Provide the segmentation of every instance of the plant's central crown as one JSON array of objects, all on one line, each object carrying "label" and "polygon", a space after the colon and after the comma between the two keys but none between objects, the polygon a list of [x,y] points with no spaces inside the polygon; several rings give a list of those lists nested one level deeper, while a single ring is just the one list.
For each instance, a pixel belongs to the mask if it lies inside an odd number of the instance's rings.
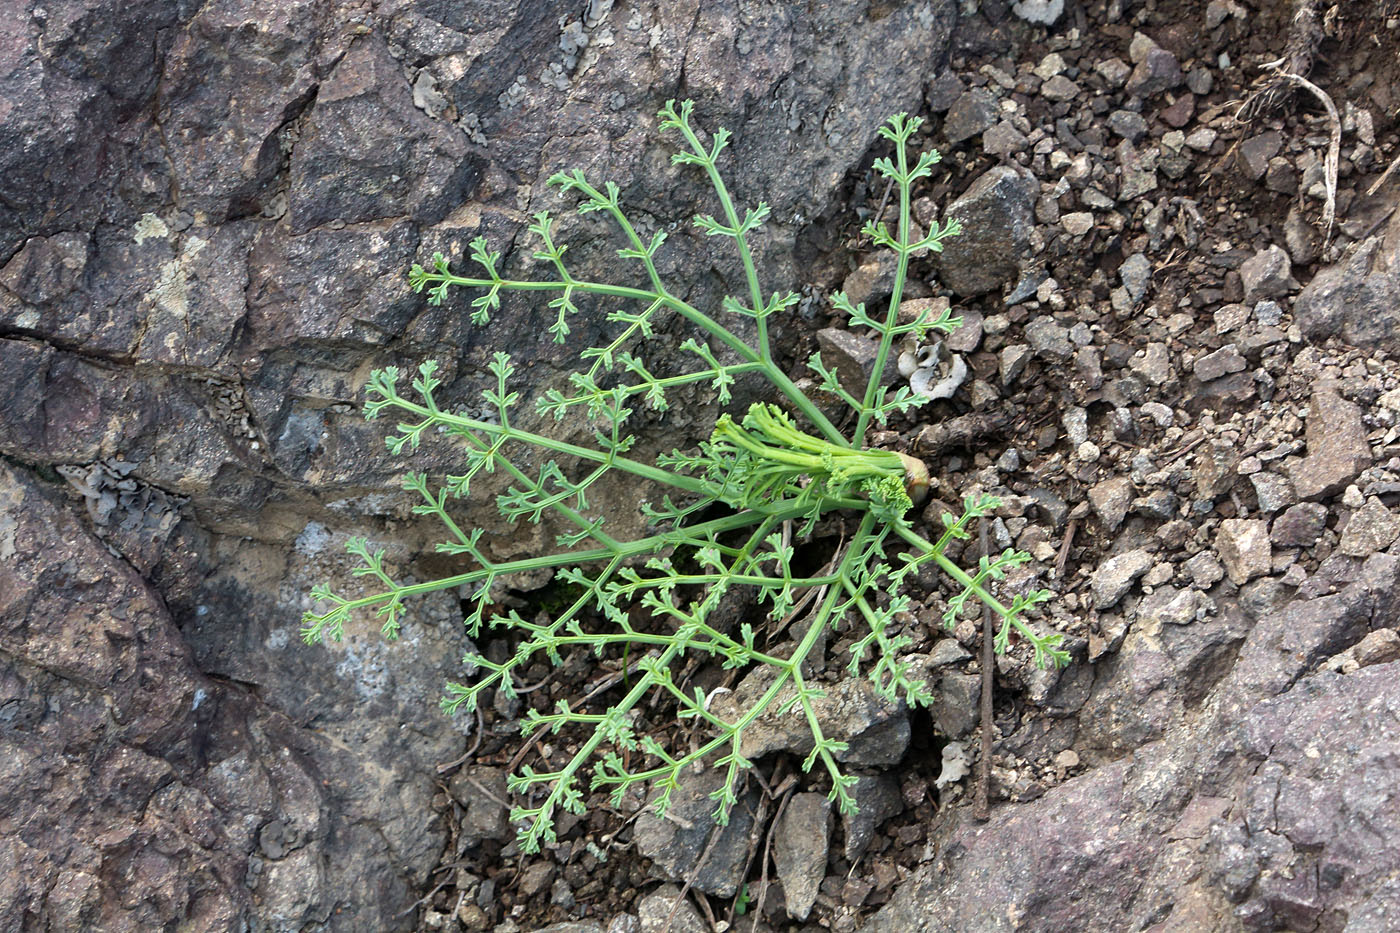
[{"label": "plant's central crown", "polygon": [[828,500],[854,499],[864,494],[887,518],[900,518],[913,505],[904,485],[905,461],[893,451],[863,450],[840,444],[800,431],[783,411],[767,403],[754,403],[739,424],[726,414],[719,417],[710,442],[712,456],[733,456],[735,476],[750,494],[756,491],[776,500],[795,493],[804,477],[821,486],[818,492]]}]

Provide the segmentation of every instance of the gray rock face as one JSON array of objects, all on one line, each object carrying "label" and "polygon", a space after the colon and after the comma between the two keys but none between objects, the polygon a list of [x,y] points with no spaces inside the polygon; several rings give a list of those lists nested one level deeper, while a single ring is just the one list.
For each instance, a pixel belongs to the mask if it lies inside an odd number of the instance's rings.
[{"label": "gray rock face", "polygon": [[[841,180],[865,157],[882,117],[919,96],[924,73],[906,63],[942,55],[956,11],[952,0],[919,0],[878,16],[855,0],[778,11],[750,22],[697,0],[628,6],[646,29],[595,22],[612,35],[571,57],[560,48],[559,5],[379,3],[369,21],[345,4],[81,0],[0,8],[0,453],[19,466],[0,481],[0,551],[17,539],[46,563],[0,561],[8,640],[0,705],[21,717],[0,743],[0,808],[27,821],[1,842],[0,926],[64,929],[411,929],[405,910],[446,838],[431,810],[433,766],[465,748],[464,726],[434,712],[443,678],[458,676],[465,643],[454,595],[417,607],[411,635],[385,646],[367,624],[333,648],[302,649],[295,634],[310,584],[351,580],[341,549],[349,534],[377,535],[396,571],[417,574],[438,533],[412,519],[380,427],[357,413],[369,369],[439,358],[452,405],[472,400],[489,353],[508,343],[541,392],[604,325],[593,315],[576,326],[577,346],[554,348],[531,302],[507,302],[492,333],[471,331],[462,297],[433,309],[407,290],[406,267],[437,249],[459,261],[473,236],[487,236],[511,275],[533,271],[524,218],[537,209],[568,213],[544,179],[561,168],[619,182],[630,211],[659,227],[714,208],[698,180],[665,168],[671,146],[655,136],[656,92],[683,73],[701,125],[736,132],[723,169],[740,203],[770,202],[779,234],[755,243],[767,289],[799,284],[786,224],[829,211]],[[718,297],[718,277],[687,283],[676,273],[697,267],[733,275],[735,262],[703,237],[677,235],[658,259],[671,284],[701,305]],[[577,275],[616,275],[615,247],[590,220],[563,220]],[[500,556],[539,549],[547,536],[503,524],[486,506],[462,517],[489,525]],[[700,402],[675,408],[674,435],[648,430],[660,447],[691,442]],[[36,477],[57,466],[80,496],[51,502]],[[416,468],[440,472],[458,465],[455,449],[427,450]]]},{"label": "gray rock face", "polygon": [[1104,609],[1114,606],[1131,588],[1134,582],[1151,568],[1153,560],[1150,554],[1141,548],[1107,559],[1091,578],[1091,586],[1095,608]]},{"label": "gray rock face", "polygon": [[1372,454],[1359,407],[1339,396],[1334,388],[1320,385],[1313,393],[1306,429],[1307,456],[1291,464],[1290,479],[1299,497],[1305,500],[1315,500],[1339,492],[1372,463]]},{"label": "gray rock face", "polygon": [[779,880],[782,882],[787,914],[795,920],[805,920],[816,900],[821,882],[825,878],[830,831],[831,805],[825,794],[800,792],[789,799],[784,815],[777,825],[774,837],[774,860]]},{"label": "gray rock face", "polygon": [[867,849],[879,824],[903,811],[903,804],[897,780],[889,773],[871,776],[860,775],[849,790],[856,802],[857,810],[853,813],[841,815],[845,836],[844,854],[847,860],[853,862]]},{"label": "gray rock face", "polygon": [[961,94],[950,107],[944,120],[943,133],[949,143],[956,144],[985,131],[996,123],[999,113],[995,96],[985,88],[974,88]]},{"label": "gray rock face", "polygon": [[[878,696],[868,680],[847,678],[833,684],[821,684],[822,695],[811,703],[824,736],[848,743],[849,748],[836,754],[837,760],[858,766],[889,767],[900,761],[909,745],[910,735],[908,712],[903,703],[892,705]],[[741,755],[751,760],[778,750],[805,757],[813,747],[812,731],[804,718],[775,712],[793,695],[789,684],[780,690],[772,705],[747,728],[741,741]],[[715,698],[712,709],[723,719],[733,722],[769,688],[775,675],[771,668],[758,668],[745,677],[732,694],[722,694]]]},{"label": "gray rock face", "polygon": [[1193,371],[1197,378],[1204,382],[1218,379],[1230,374],[1242,371],[1247,365],[1234,344],[1229,344],[1224,347],[1200,358],[1193,364]]},{"label": "gray rock face", "polygon": [[659,876],[673,880],[690,880],[696,889],[722,897],[731,897],[738,891],[759,794],[756,788],[740,796],[731,813],[730,822],[721,830],[706,856],[706,847],[715,824],[712,815],[716,805],[710,795],[722,786],[724,770],[708,768],[698,773],[686,772],[671,795],[666,817],[658,817],[650,806],[637,818],[635,836],[639,852],[652,860]]},{"label": "gray rock face", "polygon": [[402,66],[393,59],[383,41],[372,37],[354,43],[320,87],[290,162],[289,219],[294,235],[335,220],[348,224],[402,217],[427,225],[441,221],[448,211],[470,198],[480,174],[476,159],[468,158],[468,141],[459,131],[432,119],[414,106],[411,90],[401,78]]},{"label": "gray rock face", "polygon": [[[1400,860],[1400,773],[1394,768],[1393,750],[1400,735],[1400,663],[1383,663],[1348,674],[1303,673],[1363,638],[1369,626],[1389,624],[1391,602],[1400,590],[1400,562],[1383,554],[1368,560],[1359,579],[1337,595],[1295,604],[1263,616],[1249,632],[1230,673],[1195,702],[1199,713],[1153,743],[1055,788],[1031,803],[997,808],[988,823],[978,824],[966,815],[949,821],[937,841],[940,858],[917,874],[865,928],[877,933],[1048,932],[1065,930],[1260,931],[1287,929],[1383,930],[1396,904],[1392,867]],[[1161,629],[1187,634],[1200,625]]]},{"label": "gray rock face", "polygon": [[1356,346],[1395,349],[1400,346],[1400,260],[1400,213],[1396,213],[1383,232],[1364,240],[1342,261],[1317,273],[1298,296],[1295,308],[1296,320],[1305,335],[1317,341],[1335,335]]},{"label": "gray rock face", "polygon": [[[0,746],[0,808],[11,822],[0,844],[0,862],[24,869],[0,871],[0,927],[26,929],[26,917],[47,917],[62,929],[158,929],[174,912],[209,930],[238,929],[247,916],[259,915],[272,927],[323,924],[339,910],[345,929],[393,929],[400,909],[432,864],[445,836],[427,809],[432,783],[387,776],[377,762],[391,760],[391,752],[379,746],[366,760],[350,749],[342,722],[315,734],[228,679],[206,677],[161,596],[23,471],[0,466],[0,612],[5,619],[7,652],[0,664],[0,708],[6,711]],[[188,544],[188,527],[181,525],[169,546]],[[388,800],[362,796],[372,783]],[[368,885],[352,896],[348,885]]]},{"label": "gray rock face", "polygon": [[1134,68],[1127,82],[1127,91],[1141,97],[1149,97],[1178,86],[1183,80],[1180,65],[1175,55],[1168,51],[1159,47],[1152,47]]},{"label": "gray rock face", "polygon": [[980,176],[947,210],[947,217],[956,219],[963,224],[963,234],[944,241],[944,251],[936,256],[940,282],[964,298],[977,296],[1017,282],[1029,253],[1029,236],[1033,223],[1033,206],[1040,189],[1035,179],[1007,166],[996,166]]},{"label": "gray rock face", "polygon": [[1291,261],[1287,252],[1277,245],[1272,245],[1244,262],[1239,269],[1245,296],[1245,304],[1252,305],[1263,299],[1282,298],[1298,285],[1291,276]]}]

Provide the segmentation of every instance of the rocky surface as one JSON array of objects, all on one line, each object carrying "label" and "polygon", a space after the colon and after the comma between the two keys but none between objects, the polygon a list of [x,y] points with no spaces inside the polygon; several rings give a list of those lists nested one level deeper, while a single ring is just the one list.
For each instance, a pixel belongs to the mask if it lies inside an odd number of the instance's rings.
[{"label": "rocky surface", "polygon": [[[1399,152],[1393,3],[1328,6],[1312,78],[1339,107],[1337,224],[1325,230],[1327,117],[1287,94],[1246,123],[1235,114],[1284,45],[1291,2],[821,4],[809,10],[693,3],[273,5],[251,1],[80,3],[0,11],[0,175],[13,183],[0,202],[0,594],[10,645],[0,661],[0,925],[17,929],[581,930],[772,928],[911,930],[1379,931],[1394,926],[1397,769],[1400,406],[1395,317],[1400,171],[1381,179]],[[1019,546],[1035,558],[1001,585],[1058,591],[1036,624],[1063,631],[1073,664],[1039,672],[1019,643],[996,663],[991,820],[975,823],[967,805],[979,747],[980,615],[942,630],[943,595],[930,578],[897,623],[936,702],[927,713],[884,706],[840,682],[853,632],[836,631],[812,672],[849,740],[859,813],[827,817],[825,778],[800,774],[805,730],[764,722],[735,825],[711,840],[707,774],[670,819],[639,816],[641,788],[561,821],[558,841],[530,859],[513,847],[505,775],[520,765],[517,720],[599,683],[588,658],[530,670],[528,690],[458,722],[435,714],[435,696],[467,647],[455,595],[425,604],[395,646],[357,629],[339,647],[300,649],[295,632],[312,583],[350,580],[344,540],[366,534],[398,572],[423,577],[442,568],[394,480],[401,469],[355,410],[369,368],[438,356],[460,404],[496,341],[469,328],[462,301],[432,309],[404,287],[407,264],[485,234],[526,272],[528,213],[563,206],[543,178],[562,166],[617,180],[634,215],[673,232],[661,272],[712,304],[734,262],[682,223],[708,202],[696,180],[669,168],[651,114],[669,96],[695,96],[700,122],[736,131],[729,176],[737,198],[775,209],[758,257],[769,288],[810,286],[785,351],[839,350],[853,378],[874,360],[820,297],[838,287],[877,308],[894,280],[889,258],[861,251],[859,224],[885,211],[883,182],[866,173],[879,115],[909,109],[929,118],[918,142],[945,154],[914,206],[920,226],[957,216],[969,234],[913,264],[909,299],[950,305],[966,322],[941,348],[905,348],[963,368],[950,396],[872,439],[928,458],[936,485],[917,523],[932,527],[966,493],[991,491],[1004,501],[987,525],[991,549]],[[553,386],[562,361],[536,308],[508,301],[497,326],[530,361],[528,393]],[[614,246],[590,220],[561,217],[580,269],[604,270]],[[650,426],[644,444],[670,447],[710,417],[697,397]],[[499,557],[538,551],[548,533],[490,526]],[[660,709],[640,725],[686,744]],[[683,676],[743,690],[697,661]],[[526,750],[557,762],[565,735]],[[444,447],[423,453],[425,470],[454,462]],[[512,650],[505,638],[485,637],[488,657]]]},{"label": "rocky surface", "polygon": [[[981,825],[963,813],[945,823],[937,857],[865,928],[874,931],[1024,931],[1139,929],[1163,932],[1192,930],[1367,929],[1390,911],[1388,880],[1399,856],[1388,845],[1400,787],[1394,756],[1400,700],[1400,664],[1381,664],[1346,675],[1315,671],[1315,664],[1374,626],[1395,624],[1389,605],[1400,585],[1400,561],[1385,554],[1369,561],[1361,579],[1336,596],[1290,608],[1249,633],[1234,672],[1160,740],[1063,784],[1032,803],[1006,808]],[[1282,644],[1297,661],[1279,661]]]},{"label": "rocky surface", "polygon": [[[427,602],[396,645],[360,630],[330,648],[301,648],[296,633],[312,584],[349,578],[345,539],[366,533],[400,573],[415,574],[432,544],[395,482],[402,469],[356,412],[371,367],[442,359],[454,403],[477,392],[476,373],[500,342],[471,333],[461,303],[430,309],[405,286],[407,265],[439,249],[457,258],[478,233],[504,248],[508,269],[526,269],[528,213],[565,206],[543,180],[563,167],[618,181],[636,218],[660,228],[699,211],[706,190],[667,168],[653,113],[668,96],[696,97],[698,120],[736,132],[729,182],[739,198],[773,205],[775,233],[758,258],[774,287],[798,284],[797,235],[832,207],[840,184],[876,136],[869,114],[905,107],[946,49],[954,4],[922,0],[876,16],[854,1],[752,19],[711,4],[442,4],[407,2],[353,5],[222,0],[196,7],[167,0],[7,5],[0,25],[0,452],[6,457],[3,570],[11,639],[4,673],[4,927],[16,929],[256,929],[407,930],[435,865],[508,839],[498,812],[461,832],[454,817],[474,811],[435,789],[435,765],[461,756],[477,724],[439,716],[435,699],[467,647],[454,597]],[[529,304],[506,306],[498,326],[530,366],[530,392],[544,392],[562,360]],[[662,273],[734,265],[702,237],[680,235]],[[580,271],[605,273],[611,254],[590,223],[565,215]],[[501,905],[488,878],[458,878],[462,924],[499,916]],[[696,401],[648,436],[657,449],[688,441],[706,406]],[[546,538],[495,530],[499,557],[533,550]],[[699,304],[714,298],[720,280],[677,283]],[[423,468],[447,467],[454,452],[425,453]],[[575,328],[586,339],[601,325],[595,315]]]}]

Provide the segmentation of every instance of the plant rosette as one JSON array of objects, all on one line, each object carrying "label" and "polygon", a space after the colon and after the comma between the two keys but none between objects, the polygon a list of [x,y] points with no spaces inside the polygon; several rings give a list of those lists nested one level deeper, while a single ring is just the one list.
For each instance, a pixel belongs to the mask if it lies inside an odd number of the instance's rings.
[{"label": "plant rosette", "polygon": [[[509,355],[494,354],[484,416],[439,406],[437,366],[425,361],[401,393],[402,373],[390,366],[371,375],[365,415],[400,419],[386,441],[391,452],[407,456],[427,438],[447,434],[462,448],[462,471],[435,480],[410,471],[403,487],[421,500],[414,512],[439,519],[448,536],[436,549],[467,561],[464,571],[441,579],[399,585],[363,537],[348,543],[375,592],[349,599],[322,585],[311,593],[320,605],[303,616],[305,642],[339,638],[352,614],[375,613],[387,638],[395,637],[413,596],[461,587],[472,593],[465,626],[473,638],[489,626],[516,639],[514,653],[498,663],[476,653],[463,658],[474,678],[446,685],[445,710],[474,709],[490,691],[514,697],[516,677],[541,657],[558,666],[565,651],[585,649],[602,658],[635,659],[636,672],[593,704],[560,702],[551,712],[528,711],[522,733],[570,730],[580,738],[567,763],[543,772],[525,765],[508,782],[523,802],[512,811],[524,853],[554,841],[557,810],[583,813],[586,788],[607,790],[617,805],[634,785],[651,785],[653,807],[663,813],[684,769],[703,761],[724,771],[713,816],[726,824],[747,759],[740,752],[744,732],[765,712],[800,716],[812,730],[813,747],[802,767],[823,769],[842,812],[856,808],[838,758],[846,744],[824,734],[812,703],[822,694],[802,665],[838,623],[859,626],[845,671],[868,680],[883,699],[925,706],[932,698],[905,655],[913,640],[895,622],[911,606],[906,584],[925,564],[939,568],[953,586],[942,621],[951,627],[970,598],[986,603],[1000,619],[993,647],[1005,653],[1014,632],[1026,641],[1040,666],[1067,664],[1059,633],[1040,633],[1024,617],[1050,594],[1040,589],[1003,602],[991,594],[992,583],[1031,558],[1011,548],[965,571],[944,553],[951,541],[968,538],[970,524],[999,506],[993,496],[969,496],[933,538],[919,533],[908,517],[931,483],[925,464],[903,453],[865,447],[869,428],[930,401],[904,386],[892,391],[880,378],[897,347],[960,324],[948,311],[901,322],[899,313],[910,260],[960,232],[955,220],[911,237],[912,190],[940,159],[936,152],[908,152],[920,121],[898,113],[879,132],[894,150],[874,165],[899,193],[897,228],[867,221],[863,234],[897,258],[892,297],[878,317],[838,291],[831,306],[879,340],[873,371],[859,396],[847,391],[817,353],[807,363],[821,389],[850,409],[853,427],[844,433],[774,360],[768,327],[800,300],[793,292],[763,295],[749,242],[770,213],[764,202],[739,212],[716,166],[731,137],[720,128],[703,141],[688,101],[660,110],[660,130],[680,136],[673,162],[705,172],[718,199],[720,215],[694,218],[702,233],[733,241],[747,286],[711,313],[687,303],[663,282],[654,262],[667,234],[643,238],[628,218],[615,183],[595,187],[578,171],[553,175],[549,183],[578,200],[577,211],[609,218],[623,239],[617,254],[639,272],[630,285],[574,277],[548,211],[535,214],[529,228],[541,244],[533,256],[553,273],[538,279],[503,278],[501,256],[479,237],[469,245],[476,275],[457,274],[441,254],[410,271],[410,285],[439,305],[454,288],[470,290],[472,322],[489,326],[505,292],[548,294],[554,341],[567,343],[582,298],[616,302],[605,318],[617,327],[610,343],[582,349],[567,389],[542,392],[537,410],[558,420],[583,415],[597,428],[591,444],[572,443],[517,427],[511,416],[520,400]],[[669,391],[707,385],[723,407],[740,376],[764,380],[783,407],[765,402],[719,416],[709,437],[648,462],[628,457],[637,440],[626,428],[637,407],[666,410]],[[482,544],[483,530],[459,526],[450,509],[485,474],[503,474],[509,484],[495,504],[509,522],[555,520],[562,528],[554,554],[496,561]],[[729,719],[713,713],[700,688],[686,689],[673,675],[691,657],[711,658],[730,670],[771,667],[769,687]],[[570,602],[533,620],[493,610],[492,585],[522,571],[544,570],[569,587]],[[653,488],[641,503],[647,534],[614,538],[588,494],[607,475]],[[680,345],[693,367],[663,374],[647,357],[655,319],[663,310],[681,317],[694,333]],[[639,705],[655,697],[702,737],[685,750],[670,748],[633,728]],[[844,516],[846,531],[819,571],[794,558],[797,546],[832,540],[815,534],[827,518]],[[797,642],[782,658],[760,647],[755,623],[790,623]],[[761,617],[739,623],[718,610],[725,594],[746,588]]]}]

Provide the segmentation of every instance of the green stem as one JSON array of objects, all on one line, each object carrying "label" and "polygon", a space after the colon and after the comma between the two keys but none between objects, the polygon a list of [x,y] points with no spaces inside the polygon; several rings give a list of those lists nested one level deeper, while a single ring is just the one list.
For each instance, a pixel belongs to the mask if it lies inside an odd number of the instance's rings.
[{"label": "green stem", "polygon": [[477,431],[493,436],[503,436],[559,453],[571,455],[590,462],[609,464],[634,475],[700,495],[715,496],[718,492],[706,481],[678,474],[623,457],[602,452],[530,432],[497,424],[493,424],[430,408],[407,400],[400,396],[395,396],[392,401],[395,406],[461,431]]},{"label": "green stem", "polygon": [[899,249],[894,283],[874,367],[868,382],[857,424],[852,440],[855,446],[863,446],[890,353],[908,269],[909,257],[910,182],[907,176],[908,170],[905,140],[900,140],[896,146],[899,174],[897,181],[900,195],[898,226]]},{"label": "green stem", "polygon": [[[748,363],[760,364],[765,375],[803,414],[821,433],[834,443],[849,447],[849,442],[821,411],[773,361],[770,354],[757,352],[744,341],[720,323],[664,289],[656,291],[575,279],[571,284],[574,290],[586,293],[649,302],[660,302],[718,339]],[[444,282],[461,287],[484,288],[498,287],[518,291],[557,291],[565,288],[565,283],[558,281],[492,280],[435,272],[425,274],[425,282]],[[761,341],[766,350],[766,338]]]}]

